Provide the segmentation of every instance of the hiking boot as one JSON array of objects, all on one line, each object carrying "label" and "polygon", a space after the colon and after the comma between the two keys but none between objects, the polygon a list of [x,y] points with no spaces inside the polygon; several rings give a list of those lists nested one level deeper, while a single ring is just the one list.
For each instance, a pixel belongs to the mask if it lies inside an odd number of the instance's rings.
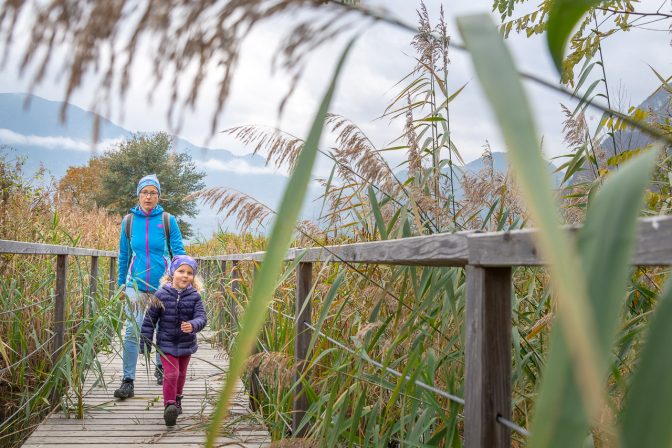
[{"label": "hiking boot", "polygon": [[178,410],[178,415],[182,414],[182,403],[183,395],[177,395],[176,398],[176,406]]},{"label": "hiking boot", "polygon": [[162,385],[163,383],[164,377],[164,373],[163,366],[161,366],[157,365],[155,369],[154,375],[156,379],[157,385]]},{"label": "hiking boot", "polygon": [[125,378],[122,383],[120,387],[114,392],[114,397],[118,398],[123,399],[134,397],[134,380]]},{"label": "hiking boot", "polygon": [[165,425],[169,427],[175,426],[177,419],[178,413],[178,409],[176,405],[171,403],[165,407],[164,412],[164,417]]}]

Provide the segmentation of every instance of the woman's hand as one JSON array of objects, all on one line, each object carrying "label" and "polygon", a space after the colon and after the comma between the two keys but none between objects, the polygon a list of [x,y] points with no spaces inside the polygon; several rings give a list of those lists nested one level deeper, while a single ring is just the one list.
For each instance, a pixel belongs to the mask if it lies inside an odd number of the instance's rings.
[{"label": "woman's hand", "polygon": [[193,331],[193,327],[191,323],[187,322],[182,322],[181,325],[181,331],[185,333],[190,333]]}]

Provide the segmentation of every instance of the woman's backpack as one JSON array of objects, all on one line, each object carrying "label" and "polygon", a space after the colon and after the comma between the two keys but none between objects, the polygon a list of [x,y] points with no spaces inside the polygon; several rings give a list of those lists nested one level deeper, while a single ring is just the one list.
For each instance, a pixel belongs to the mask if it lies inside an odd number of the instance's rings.
[{"label": "woman's backpack", "polygon": [[[132,255],[131,240],[132,226],[134,215],[133,213],[129,213],[123,218],[122,225],[125,230],[126,235],[129,247],[129,266]],[[171,246],[170,233],[170,219],[171,215],[164,211],[162,215],[163,228],[166,242],[170,258],[172,261],[173,255]]]}]

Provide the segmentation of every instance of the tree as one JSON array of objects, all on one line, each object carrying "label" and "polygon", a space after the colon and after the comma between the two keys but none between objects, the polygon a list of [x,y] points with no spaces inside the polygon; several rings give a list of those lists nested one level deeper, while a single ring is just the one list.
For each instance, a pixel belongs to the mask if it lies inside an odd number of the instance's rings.
[{"label": "tree", "polygon": [[175,152],[172,137],[166,133],[160,132],[153,134],[136,134],[128,140],[119,144],[116,149],[103,156],[106,160],[107,170],[101,174],[102,188],[95,202],[111,211],[124,215],[137,203],[136,187],[139,180],[147,174],[155,173],[161,182],[161,204],[164,209],[175,216],[184,237],[190,237],[192,234],[190,226],[180,216],[196,217],[197,211],[195,201],[184,199],[188,195],[205,187],[203,180],[205,173],[197,171],[196,167],[189,154]]},{"label": "tree", "polygon": [[97,204],[96,198],[100,196],[103,188],[102,182],[103,174],[108,170],[107,166],[108,158],[104,156],[91,158],[86,166],[72,166],[67,169],[66,174],[58,181],[58,188],[59,192],[67,194],[75,204],[79,205],[88,210],[92,209]]}]

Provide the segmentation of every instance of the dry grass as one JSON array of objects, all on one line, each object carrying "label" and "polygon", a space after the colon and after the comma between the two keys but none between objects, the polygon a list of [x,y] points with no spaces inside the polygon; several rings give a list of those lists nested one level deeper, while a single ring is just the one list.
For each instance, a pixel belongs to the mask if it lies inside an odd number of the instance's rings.
[{"label": "dry grass", "polygon": [[327,120],[327,126],[335,136],[337,145],[333,150],[333,154],[336,160],[338,173],[344,179],[359,183],[363,182],[375,185],[393,196],[399,187],[397,179],[387,163],[382,157],[371,141],[358,126],[346,118],[335,114],[329,114]]},{"label": "dry grass", "polygon": [[294,375],[296,371],[296,366],[293,366],[294,362],[292,357],[284,353],[278,352],[261,352],[249,357],[247,365],[247,375],[251,375],[254,370],[258,369],[259,379],[265,383],[275,385],[276,387],[283,388],[289,387],[292,383]]},{"label": "dry grass", "polygon": [[[485,164],[482,169],[474,175],[466,173],[461,181],[465,196],[459,202],[460,216],[471,219],[465,223],[466,228],[474,229],[497,230],[505,210],[510,214],[506,221],[509,225],[518,217],[527,215],[516,186],[508,171],[504,173],[494,170],[492,152],[487,141],[481,158]],[[482,213],[492,208],[494,206],[494,210],[487,222],[484,222],[485,215]]]},{"label": "dry grass", "polygon": [[269,207],[250,196],[249,195],[228,187],[210,187],[199,191],[187,197],[187,199],[199,199],[202,203],[213,207],[217,207],[217,214],[223,214],[223,219],[227,219],[228,217],[235,216],[237,225],[242,229],[249,231],[253,228],[258,229],[265,226],[269,217],[275,213]]},{"label": "dry grass", "polygon": [[266,164],[272,163],[277,167],[286,167],[292,172],[304,143],[302,139],[275,128],[270,128],[254,125],[248,125],[230,128],[224,131],[226,133],[232,136],[247,147],[252,147],[253,154],[266,153]]}]

